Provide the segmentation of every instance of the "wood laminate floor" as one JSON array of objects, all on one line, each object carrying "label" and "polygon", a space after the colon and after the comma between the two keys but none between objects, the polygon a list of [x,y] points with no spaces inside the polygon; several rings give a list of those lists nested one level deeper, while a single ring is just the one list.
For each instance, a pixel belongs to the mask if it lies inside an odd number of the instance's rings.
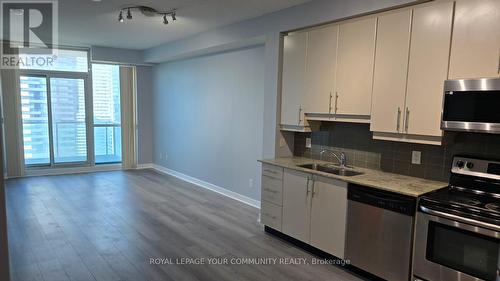
[{"label": "wood laminate floor", "polygon": [[[350,281],[360,280],[337,266],[304,264],[294,265],[281,264],[271,265],[209,265],[208,258],[218,257],[218,263],[224,263],[224,257],[230,262],[234,258],[277,258],[300,257],[312,261],[313,256],[290,244],[264,232],[258,221],[258,210],[249,206],[174,178],[148,170],[124,171],[16,179],[7,180],[7,196],[9,243],[13,281],[48,281],[71,280],[85,281],[152,280],[317,280]],[[203,262],[206,264],[150,264],[150,258],[169,258],[171,262]]]}]

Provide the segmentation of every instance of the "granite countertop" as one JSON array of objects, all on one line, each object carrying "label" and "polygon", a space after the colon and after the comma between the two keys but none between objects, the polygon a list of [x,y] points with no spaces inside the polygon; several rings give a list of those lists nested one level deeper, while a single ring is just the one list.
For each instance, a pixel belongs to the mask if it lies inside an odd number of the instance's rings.
[{"label": "granite countertop", "polygon": [[417,197],[422,195],[448,186],[448,183],[444,182],[434,181],[418,178],[379,171],[370,169],[353,167],[352,170],[361,172],[364,174],[349,177],[336,175],[299,167],[298,165],[313,163],[330,163],[328,162],[307,158],[297,157],[290,157],[286,158],[282,158],[259,160],[259,162],[305,172],[322,176],[336,179],[355,184],[393,192],[410,196]]}]

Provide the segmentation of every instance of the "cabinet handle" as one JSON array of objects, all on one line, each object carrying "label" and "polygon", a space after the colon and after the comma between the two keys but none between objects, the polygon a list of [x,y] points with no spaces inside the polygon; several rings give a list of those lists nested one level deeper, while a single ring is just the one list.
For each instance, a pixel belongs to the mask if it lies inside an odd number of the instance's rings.
[{"label": "cabinet handle", "polygon": [[269,188],[264,188],[264,190],[274,194],[278,193],[278,191],[273,190]]},{"label": "cabinet handle", "polygon": [[[500,55],[499,53],[498,67],[498,74],[500,74]],[[500,276],[500,275],[499,274],[499,276]]]},{"label": "cabinet handle", "polygon": [[408,107],[406,108],[405,121],[405,127],[404,129],[407,134],[408,132],[409,127],[410,115],[410,111]]},{"label": "cabinet handle", "polygon": [[273,174],[277,174],[279,172],[267,169],[264,169],[265,172],[268,172]]},{"label": "cabinet handle", "polygon": [[397,114],[397,132],[401,131],[400,130],[400,125],[401,113],[401,109],[402,108],[398,107]]},{"label": "cabinet handle", "polygon": [[310,179],[308,176],[306,186],[306,198],[307,198],[310,191],[309,190],[309,185]]},{"label": "cabinet handle", "polygon": [[316,192],[315,191],[315,181],[313,178],[312,183],[312,196],[313,198]]},{"label": "cabinet handle", "polygon": [[299,110],[298,113],[299,111],[298,120],[298,124],[299,126],[302,121],[301,118],[301,114],[302,110],[301,106],[299,106]]},{"label": "cabinet handle", "polygon": [[277,180],[281,180],[281,179],[273,177],[268,175],[262,174],[263,177],[266,177],[270,179]]},{"label": "cabinet handle", "polygon": [[267,213],[264,213],[263,215],[270,218],[275,219],[278,217],[274,216],[273,216]]},{"label": "cabinet handle", "polygon": [[330,90],[329,101],[329,114],[331,114],[332,108],[332,93]]},{"label": "cabinet handle", "polygon": [[338,92],[334,93],[336,94],[335,101],[335,114],[337,114],[338,106],[338,100],[339,96]]}]

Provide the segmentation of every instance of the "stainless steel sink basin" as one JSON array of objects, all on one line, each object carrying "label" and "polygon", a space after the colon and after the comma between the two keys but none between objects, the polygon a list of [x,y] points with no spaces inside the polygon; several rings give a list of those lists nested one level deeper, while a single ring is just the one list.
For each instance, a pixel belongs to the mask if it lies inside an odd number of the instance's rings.
[{"label": "stainless steel sink basin", "polygon": [[329,165],[324,165],[313,163],[314,164],[309,164],[299,165],[299,167],[323,172],[341,176],[347,176],[347,177],[359,175],[363,174],[363,173],[343,168]]}]

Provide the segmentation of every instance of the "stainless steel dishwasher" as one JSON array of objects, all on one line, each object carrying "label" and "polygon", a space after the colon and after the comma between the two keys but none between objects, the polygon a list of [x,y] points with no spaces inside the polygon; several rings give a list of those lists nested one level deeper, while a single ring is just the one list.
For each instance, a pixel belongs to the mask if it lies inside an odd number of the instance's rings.
[{"label": "stainless steel dishwasher", "polygon": [[347,220],[346,251],[345,258],[350,261],[352,265],[374,275],[389,281],[405,281],[410,279],[413,228],[416,203],[415,198],[356,185],[350,184],[348,190],[348,209]]}]

